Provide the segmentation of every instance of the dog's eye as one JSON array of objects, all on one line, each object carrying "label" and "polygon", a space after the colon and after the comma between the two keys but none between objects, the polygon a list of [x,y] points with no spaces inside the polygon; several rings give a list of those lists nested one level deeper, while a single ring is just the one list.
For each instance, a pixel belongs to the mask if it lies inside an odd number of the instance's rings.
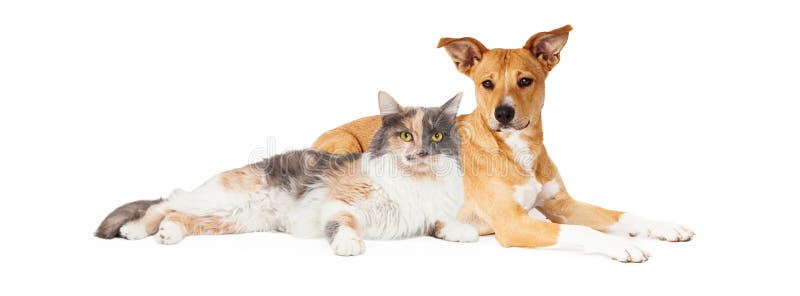
[{"label": "dog's eye", "polygon": [[489,90],[492,90],[494,86],[493,82],[490,80],[486,80],[481,83],[481,84],[483,87]]},{"label": "dog's eye", "polygon": [[444,134],[440,132],[437,132],[432,135],[432,141],[437,142],[439,142],[443,140]]},{"label": "dog's eye", "polygon": [[406,142],[411,142],[409,141],[413,140],[413,136],[408,132],[401,132],[400,135],[401,140],[405,141]]},{"label": "dog's eye", "polygon": [[521,87],[526,87],[531,85],[533,81],[532,80],[532,79],[525,77],[524,77],[518,80],[518,86]]}]

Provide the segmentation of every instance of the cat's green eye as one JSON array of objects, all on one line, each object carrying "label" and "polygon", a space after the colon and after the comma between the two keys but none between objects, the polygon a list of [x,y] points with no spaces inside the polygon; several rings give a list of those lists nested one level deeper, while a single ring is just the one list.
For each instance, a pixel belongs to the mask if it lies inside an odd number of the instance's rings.
[{"label": "cat's green eye", "polygon": [[437,132],[432,135],[432,141],[436,142],[440,142],[443,139],[444,135],[444,134],[440,132]]},{"label": "cat's green eye", "polygon": [[400,137],[403,141],[408,142],[412,141],[413,140],[413,136],[408,132],[401,132],[400,135]]}]

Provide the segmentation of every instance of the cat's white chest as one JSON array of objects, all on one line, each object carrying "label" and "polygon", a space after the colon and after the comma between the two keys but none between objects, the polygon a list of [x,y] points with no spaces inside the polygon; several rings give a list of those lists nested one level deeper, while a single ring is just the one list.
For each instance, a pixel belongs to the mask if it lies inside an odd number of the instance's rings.
[{"label": "cat's white chest", "polygon": [[382,239],[389,239],[409,237],[422,235],[431,230],[432,225],[437,221],[446,217],[455,218],[458,210],[463,202],[463,187],[460,172],[456,168],[447,175],[421,179],[409,176],[400,176],[396,172],[387,174],[383,171],[374,171],[370,173],[375,190],[368,200],[363,202],[359,206],[359,211],[365,221],[370,221],[369,225],[363,230],[365,238]]},{"label": "cat's white chest", "polygon": [[523,184],[515,186],[513,196],[514,198],[524,209],[529,210],[533,208],[537,197],[542,190],[542,185],[537,179],[535,173],[532,169],[533,164],[537,156],[532,153],[528,143],[521,138],[521,132],[517,131],[512,131],[504,141],[512,150],[514,160],[523,170],[515,173],[523,174],[528,176],[528,181]]}]

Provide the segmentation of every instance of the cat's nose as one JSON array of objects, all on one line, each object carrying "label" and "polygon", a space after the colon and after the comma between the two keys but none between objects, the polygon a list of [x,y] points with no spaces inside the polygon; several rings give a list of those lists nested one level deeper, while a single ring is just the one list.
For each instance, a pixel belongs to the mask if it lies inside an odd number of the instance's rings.
[{"label": "cat's nose", "polygon": [[417,153],[418,158],[419,157],[424,157],[429,155],[429,152],[426,150],[422,150]]},{"label": "cat's nose", "polygon": [[501,123],[505,124],[510,122],[514,118],[515,112],[514,108],[510,106],[505,105],[501,105],[495,108],[494,112],[495,118]]}]

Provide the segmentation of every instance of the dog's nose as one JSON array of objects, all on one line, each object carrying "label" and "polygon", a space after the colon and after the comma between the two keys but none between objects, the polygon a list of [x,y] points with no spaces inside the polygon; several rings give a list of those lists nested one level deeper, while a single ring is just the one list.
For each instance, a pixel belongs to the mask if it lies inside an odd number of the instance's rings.
[{"label": "dog's nose", "polygon": [[515,112],[514,108],[510,106],[502,105],[497,107],[496,108],[494,112],[495,118],[501,123],[505,124],[510,122],[514,118]]}]

